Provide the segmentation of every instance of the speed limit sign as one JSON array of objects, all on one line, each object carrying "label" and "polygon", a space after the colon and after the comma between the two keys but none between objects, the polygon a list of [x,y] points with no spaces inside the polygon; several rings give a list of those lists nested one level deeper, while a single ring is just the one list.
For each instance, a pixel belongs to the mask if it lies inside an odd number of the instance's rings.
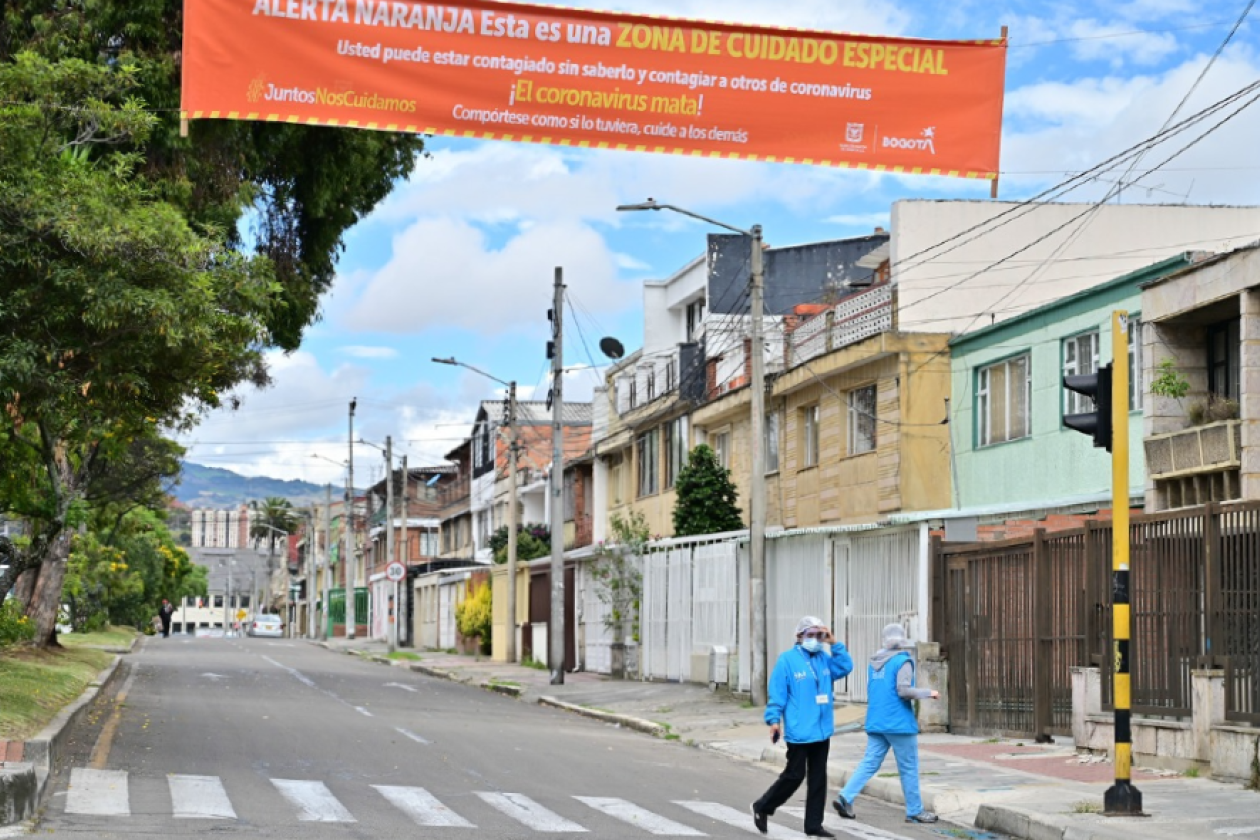
[{"label": "speed limit sign", "polygon": [[401,562],[392,562],[387,567],[385,575],[388,580],[394,582],[400,582],[406,577],[406,568]]}]

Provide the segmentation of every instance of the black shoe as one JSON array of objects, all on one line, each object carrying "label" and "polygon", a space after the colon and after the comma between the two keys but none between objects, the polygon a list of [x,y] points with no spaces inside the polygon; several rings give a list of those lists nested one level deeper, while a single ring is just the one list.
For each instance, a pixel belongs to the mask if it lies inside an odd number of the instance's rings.
[{"label": "black shoe", "polygon": [[754,825],[760,833],[765,834],[768,832],[768,820],[767,815],[757,810],[755,802],[749,806],[754,821]]},{"label": "black shoe", "polygon": [[833,802],[833,806],[836,811],[841,817],[849,819],[855,819],[856,817],[852,804],[838,794],[836,798]]},{"label": "black shoe", "polygon": [[907,817],[905,821],[910,822],[928,824],[938,822],[938,816],[932,812],[925,810],[916,815]]},{"label": "black shoe", "polygon": [[819,828],[819,829],[805,832],[805,836],[828,838],[834,838],[837,836],[824,828]]}]

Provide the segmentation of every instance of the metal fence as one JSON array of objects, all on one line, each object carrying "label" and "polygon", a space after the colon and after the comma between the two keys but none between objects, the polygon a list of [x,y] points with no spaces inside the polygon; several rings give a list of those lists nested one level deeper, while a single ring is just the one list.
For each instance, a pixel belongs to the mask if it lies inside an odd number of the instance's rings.
[{"label": "metal fence", "polygon": [[[1092,665],[1101,667],[1104,705],[1111,705],[1111,522],[1089,522],[1084,528],[998,542],[955,545],[934,541],[935,637],[941,640],[957,677],[950,681],[951,720],[956,731],[974,734],[1068,734],[1071,726],[1071,667]],[[1130,544],[1132,711],[1137,714],[1170,717],[1190,717],[1192,700],[1191,672],[1201,666],[1226,670],[1226,718],[1235,722],[1260,722],[1260,502],[1136,516],[1131,519]]]}]

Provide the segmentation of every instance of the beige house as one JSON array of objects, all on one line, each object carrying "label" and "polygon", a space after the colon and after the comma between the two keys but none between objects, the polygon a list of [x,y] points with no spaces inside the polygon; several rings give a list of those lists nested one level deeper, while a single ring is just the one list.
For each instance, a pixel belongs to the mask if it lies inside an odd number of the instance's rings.
[{"label": "beige house", "polygon": [[[1147,467],[1146,508],[1155,511],[1243,499],[1260,499],[1260,245],[1251,245],[1226,253],[1206,255],[1194,265],[1142,287],[1143,363],[1147,399],[1144,406],[1145,450]],[[1160,378],[1183,379],[1189,391],[1180,399],[1156,393]],[[1160,368],[1167,359],[1172,369]]]}]

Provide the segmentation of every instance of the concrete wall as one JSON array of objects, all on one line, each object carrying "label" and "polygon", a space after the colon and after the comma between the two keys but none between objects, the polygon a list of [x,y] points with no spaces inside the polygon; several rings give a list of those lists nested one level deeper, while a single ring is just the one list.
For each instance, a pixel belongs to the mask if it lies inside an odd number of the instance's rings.
[{"label": "concrete wall", "polygon": [[[1260,753],[1260,728],[1232,725],[1225,721],[1224,670],[1199,670],[1192,672],[1192,718],[1189,722],[1133,716],[1131,724],[1134,765],[1183,771],[1193,768],[1208,772],[1216,780],[1251,782],[1260,771],[1254,763]],[[1073,736],[1078,749],[1109,754],[1114,752],[1114,715],[1102,712],[1100,674],[1097,668],[1072,668],[1073,710]]]},{"label": "concrete wall", "polygon": [[[961,333],[1004,319],[1187,250],[1224,251],[1252,242],[1260,228],[1260,208],[1150,205],[1039,204],[1026,212],[1013,202],[908,200],[893,204],[891,259],[900,302],[899,327],[903,330]],[[988,226],[985,233],[965,234],[971,228],[1002,216],[1001,227]],[[953,250],[937,259],[922,252],[946,242]],[[988,266],[1011,255],[1019,245],[1038,242],[995,269]],[[956,286],[950,294],[935,294],[944,286]],[[972,272],[983,275],[963,282]]]}]

